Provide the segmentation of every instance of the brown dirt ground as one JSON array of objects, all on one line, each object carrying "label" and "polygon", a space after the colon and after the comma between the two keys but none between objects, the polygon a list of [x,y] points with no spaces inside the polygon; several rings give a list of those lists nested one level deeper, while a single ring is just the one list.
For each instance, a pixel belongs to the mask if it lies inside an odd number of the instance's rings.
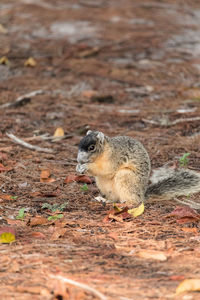
[{"label": "brown dirt ground", "polygon": [[[198,39],[200,27],[200,1],[180,0],[176,1],[88,0],[72,1],[56,0],[0,0],[0,57],[6,56],[9,60],[9,65],[0,64],[0,105],[15,101],[18,97],[36,90],[44,91],[18,106],[0,107],[0,157],[1,161],[0,186],[0,226],[10,226],[16,230],[16,243],[0,245],[0,277],[1,299],[99,299],[94,294],[51,277],[58,274],[94,288],[110,299],[126,300],[131,299],[199,299],[199,293],[189,293],[175,296],[176,287],[185,278],[200,278],[200,223],[194,222],[179,224],[175,218],[165,218],[176,206],[174,202],[146,204],[145,213],[136,219],[119,222],[102,222],[112,206],[95,202],[94,197],[99,194],[95,184],[88,185],[88,191],[82,191],[80,183],[64,183],[66,176],[75,172],[77,145],[88,128],[100,130],[109,135],[129,135],[141,141],[149,151],[154,169],[166,163],[176,163],[184,153],[191,152],[188,167],[200,171],[200,115],[200,43]],[[66,203],[62,219],[33,227],[33,217],[38,216],[47,218],[51,212],[42,208],[43,203],[56,204]],[[6,132],[10,132],[34,145],[53,149],[53,154],[33,151],[14,143],[7,137]],[[67,138],[56,142],[35,137],[47,133],[52,135],[58,127],[64,128]],[[56,181],[47,183],[39,182],[42,169],[48,169]],[[164,261],[140,256],[142,251],[148,254],[151,250],[166,256]],[[25,208],[26,215],[24,221],[15,220],[20,208]],[[35,67],[25,66],[24,62],[31,57],[37,62]],[[97,91],[99,98],[91,97],[92,91]],[[199,194],[192,198],[198,202]],[[2,165],[9,168],[3,170]]]}]

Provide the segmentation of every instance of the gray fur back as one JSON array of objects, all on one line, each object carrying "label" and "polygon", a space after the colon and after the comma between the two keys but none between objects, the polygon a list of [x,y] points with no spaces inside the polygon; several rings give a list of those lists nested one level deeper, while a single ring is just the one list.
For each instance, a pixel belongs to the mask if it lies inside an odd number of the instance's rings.
[{"label": "gray fur back", "polygon": [[118,162],[119,166],[123,163],[133,163],[137,170],[137,175],[144,191],[145,193],[148,183],[150,174],[150,170],[151,168],[149,155],[143,145],[138,141],[130,137],[124,136],[116,136],[118,137],[109,138],[109,143],[113,145],[112,146],[111,148],[113,152],[112,154],[112,158],[115,163]]}]

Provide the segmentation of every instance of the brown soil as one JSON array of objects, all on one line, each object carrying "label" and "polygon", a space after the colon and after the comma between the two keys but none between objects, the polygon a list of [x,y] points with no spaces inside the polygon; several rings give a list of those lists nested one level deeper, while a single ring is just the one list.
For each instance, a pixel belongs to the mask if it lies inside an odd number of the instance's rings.
[{"label": "brown soil", "polygon": [[[153,169],[166,163],[177,164],[183,153],[190,152],[188,167],[200,171],[200,100],[200,44],[199,40],[200,20],[200,1],[180,0],[176,1],[90,0],[70,1],[58,0],[34,0],[24,1],[0,0],[0,57],[8,57],[9,64],[0,64],[0,193],[0,227],[9,226],[16,231],[16,243],[0,245],[0,277],[1,299],[100,299],[94,293],[64,282],[59,276],[84,283],[100,292],[110,299],[199,299],[199,293],[175,294],[176,288],[183,279],[200,278],[200,224],[195,218],[178,223],[176,218],[166,216],[177,206],[175,202],[147,203],[144,214],[138,218],[119,222],[102,222],[112,207],[94,201],[99,192],[93,182],[85,192],[82,183],[65,183],[66,176],[75,172],[77,145],[89,128],[99,130],[110,136],[129,135],[141,141],[149,151]],[[52,149],[53,153],[33,151],[13,142],[5,133],[11,133],[34,145]],[[41,207],[44,203],[66,205],[59,220],[46,220],[54,213]],[[67,138],[58,141],[46,140],[36,137],[45,134],[53,135],[58,126],[64,129]],[[17,105],[6,107],[1,105],[15,101],[19,96],[41,89],[41,94],[29,97]],[[24,220],[15,220],[21,208],[25,208]],[[26,66],[25,62],[31,57],[36,61],[36,66]],[[41,171],[47,169],[47,179],[41,177]],[[200,197],[196,195],[193,200],[198,201]]]}]

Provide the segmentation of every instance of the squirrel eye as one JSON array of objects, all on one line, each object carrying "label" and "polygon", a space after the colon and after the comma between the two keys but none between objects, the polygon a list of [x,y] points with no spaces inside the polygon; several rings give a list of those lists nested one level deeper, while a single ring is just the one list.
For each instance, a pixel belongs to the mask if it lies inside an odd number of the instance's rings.
[{"label": "squirrel eye", "polygon": [[95,149],[95,145],[90,145],[88,148],[89,151],[94,151]]}]

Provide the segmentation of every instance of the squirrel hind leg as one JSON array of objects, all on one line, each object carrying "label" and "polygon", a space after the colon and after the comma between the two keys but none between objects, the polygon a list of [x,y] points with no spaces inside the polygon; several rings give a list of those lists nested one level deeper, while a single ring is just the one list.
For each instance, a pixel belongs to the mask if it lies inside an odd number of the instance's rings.
[{"label": "squirrel hind leg", "polygon": [[119,199],[120,203],[124,203],[128,206],[132,207],[136,207],[141,204],[144,200],[144,197],[142,189],[139,182],[138,181],[136,176],[132,170],[128,169],[124,168],[126,169],[122,169],[117,172],[114,178],[114,191],[118,199]]}]

